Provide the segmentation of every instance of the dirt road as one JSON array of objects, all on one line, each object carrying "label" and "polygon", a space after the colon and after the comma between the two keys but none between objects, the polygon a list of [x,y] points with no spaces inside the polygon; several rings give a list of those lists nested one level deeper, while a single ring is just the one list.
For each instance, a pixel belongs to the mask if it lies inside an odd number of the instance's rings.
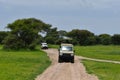
[{"label": "dirt road", "polygon": [[34,80],[98,80],[97,76],[93,75],[87,73],[83,64],[82,63],[81,64],[79,59],[76,55],[75,58],[75,63],[66,62],[60,63],[58,63],[58,51],[55,49],[50,49],[46,50],[43,50],[48,53],[48,55],[52,61],[52,65],[42,74],[37,76],[38,77]]},{"label": "dirt road", "polygon": [[79,60],[80,59],[84,60],[82,59],[94,61],[101,62],[111,63],[120,64],[120,61],[107,60],[97,59],[90,58],[81,56],[79,56]]}]

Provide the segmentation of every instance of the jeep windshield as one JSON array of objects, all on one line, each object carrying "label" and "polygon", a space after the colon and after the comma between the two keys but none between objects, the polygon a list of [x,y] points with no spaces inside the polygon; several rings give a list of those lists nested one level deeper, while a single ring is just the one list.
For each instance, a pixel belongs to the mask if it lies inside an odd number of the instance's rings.
[{"label": "jeep windshield", "polygon": [[72,47],[68,46],[63,46],[62,45],[61,50],[68,51],[72,51]]}]

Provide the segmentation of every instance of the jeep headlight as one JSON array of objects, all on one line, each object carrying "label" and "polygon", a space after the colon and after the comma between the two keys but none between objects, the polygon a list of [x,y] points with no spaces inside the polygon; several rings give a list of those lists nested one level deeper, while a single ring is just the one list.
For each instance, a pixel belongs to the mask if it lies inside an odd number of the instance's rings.
[{"label": "jeep headlight", "polygon": [[74,56],[74,54],[71,54],[71,56]]},{"label": "jeep headlight", "polygon": [[63,55],[63,53],[60,53],[60,55]]}]

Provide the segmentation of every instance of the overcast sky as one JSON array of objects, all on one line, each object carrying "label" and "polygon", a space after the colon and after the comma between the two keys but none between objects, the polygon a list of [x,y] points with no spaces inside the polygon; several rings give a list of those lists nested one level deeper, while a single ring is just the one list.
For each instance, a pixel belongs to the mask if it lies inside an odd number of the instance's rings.
[{"label": "overcast sky", "polygon": [[64,30],[69,31],[73,29],[86,29],[96,34],[108,33],[109,34],[120,34],[120,0],[0,0],[0,30],[6,30],[6,28],[7,24],[11,23],[18,19],[27,18],[36,18],[41,20],[46,23],[51,24],[54,26],[52,27],[56,27],[60,30]]}]

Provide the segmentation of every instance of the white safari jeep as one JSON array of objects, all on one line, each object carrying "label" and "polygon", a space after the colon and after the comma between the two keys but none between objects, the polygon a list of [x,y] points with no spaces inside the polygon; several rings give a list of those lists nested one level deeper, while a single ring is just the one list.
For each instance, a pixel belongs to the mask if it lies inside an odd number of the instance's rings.
[{"label": "white safari jeep", "polygon": [[41,43],[41,48],[44,49],[48,49],[48,47],[47,43]]},{"label": "white safari jeep", "polygon": [[71,44],[67,44],[63,43],[65,44],[61,44],[59,50],[58,48],[59,51],[58,62],[62,62],[64,60],[68,60],[72,62],[73,64],[74,62],[74,52],[73,45]]}]

